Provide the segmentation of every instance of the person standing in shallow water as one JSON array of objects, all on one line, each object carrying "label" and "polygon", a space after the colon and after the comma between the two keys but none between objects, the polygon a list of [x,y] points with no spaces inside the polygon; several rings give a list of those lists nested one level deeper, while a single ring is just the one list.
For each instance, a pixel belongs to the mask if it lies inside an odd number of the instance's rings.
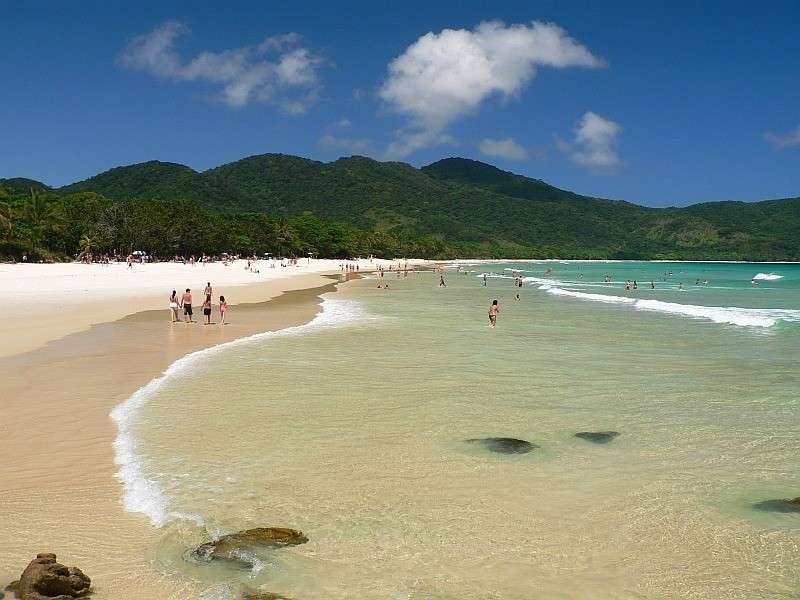
[{"label": "person standing in shallow water", "polygon": [[212,304],[211,295],[207,295],[203,304],[203,314],[206,319],[206,325],[211,325]]},{"label": "person standing in shallow water", "polygon": [[171,320],[172,323],[176,323],[179,320],[177,311],[179,307],[177,292],[173,290],[169,301],[169,305]]},{"label": "person standing in shallow water", "polygon": [[225,321],[225,315],[228,309],[228,305],[226,301],[224,296],[219,296],[219,307],[221,320],[220,324],[222,325],[226,324]]},{"label": "person standing in shallow water", "polygon": [[488,310],[489,320],[490,324],[492,328],[496,328],[497,317],[499,310],[498,300],[494,299]]},{"label": "person standing in shallow water", "polygon": [[182,296],[181,303],[184,313],[184,319],[186,323],[194,322],[192,316],[193,316],[192,301],[192,296],[189,288],[186,288],[185,292]]}]

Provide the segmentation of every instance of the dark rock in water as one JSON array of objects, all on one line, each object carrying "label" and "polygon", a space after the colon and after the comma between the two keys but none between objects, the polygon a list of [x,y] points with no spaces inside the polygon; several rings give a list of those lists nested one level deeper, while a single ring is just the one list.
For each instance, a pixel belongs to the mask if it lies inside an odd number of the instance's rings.
[{"label": "dark rock in water", "polygon": [[292,600],[289,598],[281,595],[268,592],[245,592],[241,600]]},{"label": "dark rock in water", "polygon": [[208,561],[216,560],[234,562],[246,567],[252,566],[252,561],[248,559],[248,551],[260,548],[279,548],[307,543],[308,539],[302,532],[287,528],[255,528],[223,536],[216,540],[201,545],[193,551],[193,556],[199,560]]},{"label": "dark rock in water", "polygon": [[489,438],[475,438],[466,440],[467,443],[481,444],[487,449],[493,452],[507,454],[521,454],[530,452],[540,446],[527,441],[513,438],[495,437]]},{"label": "dark rock in water", "polygon": [[17,597],[23,600],[45,600],[49,598],[60,600],[68,600],[86,595],[90,591],[91,579],[76,567],[67,567],[57,562],[55,554],[44,553],[38,555],[24,570],[18,582],[14,582],[10,586]]},{"label": "dark rock in water", "polygon": [[800,497],[792,499],[775,499],[763,501],[753,504],[753,507],[758,510],[771,512],[792,513],[800,513]]},{"label": "dark rock in water", "polygon": [[619,433],[615,431],[603,431],[599,432],[580,432],[575,434],[576,437],[600,444],[608,443],[609,442],[619,435]]}]

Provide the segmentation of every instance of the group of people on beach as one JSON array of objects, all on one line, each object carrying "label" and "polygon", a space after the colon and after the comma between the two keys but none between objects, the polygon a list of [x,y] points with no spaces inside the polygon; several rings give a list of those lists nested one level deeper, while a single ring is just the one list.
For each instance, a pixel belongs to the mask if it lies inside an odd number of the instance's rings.
[{"label": "group of people on beach", "polygon": [[[186,288],[184,293],[179,297],[176,290],[172,291],[169,301],[169,307],[171,323],[180,322],[178,310],[183,310],[184,323],[197,323],[193,318],[193,296],[190,288]],[[212,285],[209,281],[204,290],[205,299],[202,305],[203,316],[205,319],[204,325],[210,325],[213,307],[212,299],[213,291]],[[219,303],[220,325],[226,325],[225,316],[229,309],[225,296],[219,295]]]}]

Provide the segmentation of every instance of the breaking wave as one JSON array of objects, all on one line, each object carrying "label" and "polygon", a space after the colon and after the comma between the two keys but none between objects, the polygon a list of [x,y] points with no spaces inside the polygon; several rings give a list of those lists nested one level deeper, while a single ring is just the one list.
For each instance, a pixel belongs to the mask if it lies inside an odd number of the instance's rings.
[{"label": "breaking wave", "polygon": [[198,516],[169,510],[169,498],[159,484],[147,476],[144,459],[139,450],[139,445],[134,431],[136,420],[140,410],[166,382],[202,359],[234,347],[272,338],[302,335],[324,328],[335,327],[362,320],[366,316],[361,304],[354,300],[324,298],[321,312],[312,320],[306,324],[275,331],[259,333],[190,353],[171,364],[162,375],[153,379],[126,400],[114,407],[110,415],[117,425],[118,433],[114,443],[115,461],[119,468],[116,476],[123,484],[123,504],[126,511],[143,513],[148,516],[154,526],[160,527],[171,521],[188,520],[201,524],[202,519]]},{"label": "breaking wave", "polygon": [[589,293],[566,289],[564,282],[533,277],[524,277],[523,282],[537,284],[539,288],[554,296],[565,296],[587,301],[600,302],[610,304],[628,305],[638,310],[674,314],[694,318],[710,320],[716,323],[727,324],[744,327],[770,328],[780,322],[800,322],[800,310],[782,309],[769,309],[711,306],[694,305],[605,294]]}]

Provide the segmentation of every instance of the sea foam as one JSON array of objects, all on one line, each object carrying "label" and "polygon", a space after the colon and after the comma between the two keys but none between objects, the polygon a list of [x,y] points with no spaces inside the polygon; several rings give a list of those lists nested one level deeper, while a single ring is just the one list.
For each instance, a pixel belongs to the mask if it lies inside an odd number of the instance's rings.
[{"label": "sea foam", "polygon": [[342,326],[350,323],[362,321],[368,317],[361,304],[354,300],[323,298],[322,309],[309,323],[276,331],[259,333],[190,353],[174,362],[160,375],[139,389],[125,401],[114,407],[110,414],[117,426],[118,432],[113,445],[116,463],[119,467],[116,476],[123,484],[123,504],[126,511],[143,513],[148,516],[154,526],[159,527],[176,520],[189,520],[201,524],[202,520],[199,516],[170,510],[168,497],[158,483],[147,476],[144,457],[140,453],[134,430],[136,418],[140,410],[166,382],[200,360],[231,348],[273,338],[303,335],[320,329]]},{"label": "sea foam", "polygon": [[552,295],[570,297],[582,300],[631,306],[639,310],[673,314],[708,320],[718,323],[746,327],[757,327],[766,328],[774,326],[780,321],[791,322],[800,322],[800,310],[782,309],[768,309],[710,306],[685,304],[615,295],[590,293],[564,289],[571,284],[560,281],[533,277],[524,277],[523,282],[537,284],[540,289]]},{"label": "sea foam", "polygon": [[783,278],[783,276],[778,274],[770,273],[759,273],[753,276],[752,280],[758,280],[773,281],[778,280]]}]

